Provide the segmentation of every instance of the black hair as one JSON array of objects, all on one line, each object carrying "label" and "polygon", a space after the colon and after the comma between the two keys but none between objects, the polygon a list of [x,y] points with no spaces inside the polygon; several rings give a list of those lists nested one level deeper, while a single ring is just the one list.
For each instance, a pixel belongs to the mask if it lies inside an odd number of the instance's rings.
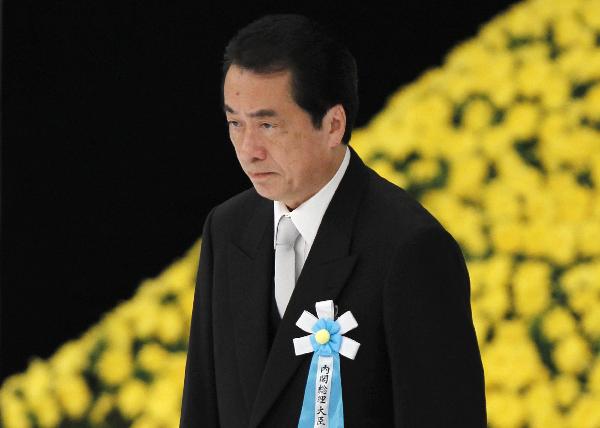
[{"label": "black hair", "polygon": [[342,140],[345,145],[349,142],[358,108],[358,86],[357,69],[355,59],[346,47],[335,39],[318,23],[302,15],[290,14],[275,14],[262,17],[243,28],[229,41],[224,53],[222,83],[229,68],[233,65],[258,73],[269,73],[287,70],[291,71],[291,93],[295,102],[310,115],[314,128],[320,129],[324,115],[333,105],[342,104],[346,115],[346,127]]}]

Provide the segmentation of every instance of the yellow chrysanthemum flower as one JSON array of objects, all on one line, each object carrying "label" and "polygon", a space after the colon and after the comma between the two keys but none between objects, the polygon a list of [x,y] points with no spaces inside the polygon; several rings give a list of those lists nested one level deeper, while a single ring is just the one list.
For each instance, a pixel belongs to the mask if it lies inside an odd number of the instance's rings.
[{"label": "yellow chrysanthemum flower", "polygon": [[600,222],[586,219],[580,222],[576,225],[576,236],[578,252],[584,257],[595,256],[600,256]]},{"label": "yellow chrysanthemum flower", "polygon": [[59,402],[67,415],[73,419],[77,419],[82,417],[84,413],[89,407],[91,403],[92,394],[87,384],[81,376],[65,375],[57,378],[56,381],[55,388]]},{"label": "yellow chrysanthemum flower", "polygon": [[583,396],[574,404],[568,416],[569,427],[586,428],[594,428],[600,426],[600,395],[596,394],[588,394],[590,395]]},{"label": "yellow chrysanthemum flower", "polygon": [[513,290],[515,307],[518,313],[526,317],[530,317],[542,312],[550,304],[550,291],[547,285],[549,281],[551,272],[550,267],[547,263],[541,262],[525,262],[517,266],[513,280]]},{"label": "yellow chrysanthemum flower", "polygon": [[30,406],[35,417],[39,425],[44,428],[56,427],[60,422],[62,416],[59,404],[57,402],[54,396],[47,394],[39,398]]},{"label": "yellow chrysanthemum flower", "polygon": [[107,349],[100,357],[98,364],[98,376],[108,385],[117,385],[122,383],[131,375],[133,368],[131,353],[129,351],[121,349]]},{"label": "yellow chrysanthemum flower", "polygon": [[580,385],[578,381],[575,376],[567,374],[563,374],[554,379],[553,383],[555,396],[557,401],[561,406],[566,407],[570,406],[575,400],[578,396],[580,392]]},{"label": "yellow chrysanthemum flower", "polygon": [[31,405],[37,402],[47,395],[50,389],[51,383],[51,374],[47,363],[39,359],[34,359],[30,364],[22,380],[21,389],[26,401]]},{"label": "yellow chrysanthemum flower", "polygon": [[101,425],[101,424],[109,413],[114,407],[114,399],[113,394],[103,393],[96,400],[93,407],[90,411],[90,418],[91,422],[95,425]]},{"label": "yellow chrysanthemum flower", "polygon": [[70,341],[62,345],[54,355],[50,358],[49,362],[52,370],[57,374],[65,375],[68,374],[75,374],[79,373],[89,364],[88,355],[87,356],[88,349],[75,341]]},{"label": "yellow chrysanthemum flower", "polygon": [[147,398],[148,388],[145,383],[137,379],[131,379],[122,385],[117,395],[117,405],[121,413],[128,419],[133,419],[142,412],[145,407]]},{"label": "yellow chrysanthemum flower", "polygon": [[588,381],[587,386],[589,390],[598,395],[600,395],[600,356],[596,356],[595,360],[588,374]]},{"label": "yellow chrysanthemum flower", "polygon": [[497,386],[509,391],[516,392],[537,380],[547,378],[548,374],[542,363],[536,350],[528,335],[525,324],[521,321],[503,321],[497,325],[494,339],[485,348],[482,353],[482,358],[486,376],[486,385],[490,387]]},{"label": "yellow chrysanthemum flower", "polygon": [[516,393],[508,392],[497,390],[493,390],[486,393],[486,401],[488,421],[491,426],[501,428],[520,427],[526,420],[526,409],[524,403]]},{"label": "yellow chrysanthemum flower", "polygon": [[159,423],[167,423],[174,420],[174,416],[176,416],[180,406],[181,391],[179,389],[179,384],[172,379],[165,377],[157,380],[149,387],[146,399],[144,413]]},{"label": "yellow chrysanthemum flower", "polygon": [[147,416],[144,416],[137,418],[132,425],[131,428],[158,428],[161,426],[160,422],[153,420],[151,417]]},{"label": "yellow chrysanthemum flower", "polygon": [[554,389],[550,381],[541,379],[535,381],[530,387],[524,397],[527,408],[528,418],[528,423],[532,427],[541,428],[548,428],[553,427],[560,428],[564,428],[564,421],[556,400]]},{"label": "yellow chrysanthemum flower", "polygon": [[545,336],[552,341],[556,341],[574,333],[576,329],[576,321],[570,312],[562,306],[556,306],[547,313],[545,315],[542,322],[542,330]]},{"label": "yellow chrysanthemum flower", "polygon": [[554,361],[561,372],[569,374],[576,374],[580,373],[587,368],[591,361],[591,355],[589,346],[585,340],[579,335],[575,333],[570,335],[569,335],[558,342],[552,353]]},{"label": "yellow chrysanthemum flower", "polygon": [[600,339],[600,310],[596,309],[600,306],[600,296],[598,296],[594,305],[595,310],[593,309],[588,311],[583,314],[582,325],[584,331],[591,339],[595,341]]},{"label": "yellow chrysanthemum flower", "polygon": [[416,160],[409,165],[408,172],[408,177],[413,181],[418,183],[423,182],[429,182],[438,176],[440,172],[440,168],[439,163],[436,159],[428,158],[425,158]]},{"label": "yellow chrysanthemum flower", "polygon": [[173,305],[167,305],[162,308],[160,312],[157,328],[157,336],[163,343],[170,344],[183,340],[183,332],[184,330],[183,317],[177,307]]},{"label": "yellow chrysanthemum flower", "polygon": [[167,360],[168,356],[168,352],[160,345],[156,343],[148,343],[143,346],[140,350],[137,355],[137,360],[141,367],[146,370],[150,372],[158,372],[165,364]]},{"label": "yellow chrysanthemum flower", "polygon": [[3,394],[0,398],[0,417],[3,425],[10,428],[27,428],[31,427],[31,423],[27,415],[27,408],[24,402],[19,398],[11,394]]}]

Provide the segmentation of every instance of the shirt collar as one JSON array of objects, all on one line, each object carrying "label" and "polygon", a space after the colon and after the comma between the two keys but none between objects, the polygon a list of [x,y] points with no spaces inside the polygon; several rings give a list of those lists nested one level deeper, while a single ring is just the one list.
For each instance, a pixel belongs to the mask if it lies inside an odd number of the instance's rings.
[{"label": "shirt collar", "polygon": [[277,226],[280,218],[283,214],[289,216],[303,238],[307,244],[307,248],[310,249],[314,241],[323,216],[348,166],[350,157],[350,149],[346,146],[345,155],[337,171],[327,184],[320,189],[317,193],[290,212],[285,204],[280,201],[274,201],[274,249],[275,247]]}]

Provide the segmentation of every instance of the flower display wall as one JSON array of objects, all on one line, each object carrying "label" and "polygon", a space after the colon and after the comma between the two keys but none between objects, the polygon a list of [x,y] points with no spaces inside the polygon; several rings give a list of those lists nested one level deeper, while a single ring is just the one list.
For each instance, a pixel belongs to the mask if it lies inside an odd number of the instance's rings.
[{"label": "flower display wall", "polygon": [[63,344],[48,361],[33,359],[24,373],[10,376],[0,388],[0,426],[8,428],[33,427],[178,427],[195,278],[200,248],[199,240],[185,256],[168,267],[156,278],[142,282],[133,298],[120,304],[80,338]]},{"label": "flower display wall", "polygon": [[[351,143],[366,163],[387,179],[406,189],[439,219],[461,245],[469,267],[473,315],[485,371],[488,418],[490,427],[600,427],[600,0],[531,0],[516,5],[484,26],[476,37],[459,45],[447,57],[442,67],[426,71],[417,81],[393,93],[384,109],[365,127],[354,131]],[[0,426],[9,428],[44,427],[130,426],[142,428],[178,426],[187,341],[200,243],[156,278],[143,282],[134,298],[120,304],[80,338],[64,344],[49,360],[33,359],[25,372],[7,378],[0,390]]]},{"label": "flower display wall", "polygon": [[375,170],[414,195],[438,218],[461,244],[470,271],[472,309],[485,371],[488,418],[491,427],[600,427],[600,1],[529,1],[517,5],[482,28],[477,37],[456,47],[448,56],[443,67],[426,72],[418,81],[393,95],[384,111],[353,136],[352,145]]}]

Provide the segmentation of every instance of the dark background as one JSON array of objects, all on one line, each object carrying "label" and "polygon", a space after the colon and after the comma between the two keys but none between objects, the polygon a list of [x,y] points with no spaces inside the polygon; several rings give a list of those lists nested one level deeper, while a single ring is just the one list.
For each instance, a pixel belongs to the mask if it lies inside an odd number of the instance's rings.
[{"label": "dark background", "polygon": [[361,127],[384,106],[385,100],[397,88],[414,80],[426,69],[440,64],[445,54],[458,42],[474,35],[479,26],[507,7],[513,1],[394,1],[395,10],[374,2],[318,2],[288,8],[283,2],[246,2],[244,6],[229,1],[211,2],[170,0],[44,1],[16,0],[3,2],[2,89],[0,323],[0,381],[8,375],[25,369],[30,356],[48,357],[64,341],[77,337],[120,301],[130,297],[141,279],[152,277],[185,252],[200,235],[205,217],[212,207],[252,185],[240,169],[228,139],[220,103],[220,62],[225,44],[235,31],[259,16],[272,12],[298,12],[314,17],[337,32],[356,57],[359,71],[360,109],[356,126]]}]

